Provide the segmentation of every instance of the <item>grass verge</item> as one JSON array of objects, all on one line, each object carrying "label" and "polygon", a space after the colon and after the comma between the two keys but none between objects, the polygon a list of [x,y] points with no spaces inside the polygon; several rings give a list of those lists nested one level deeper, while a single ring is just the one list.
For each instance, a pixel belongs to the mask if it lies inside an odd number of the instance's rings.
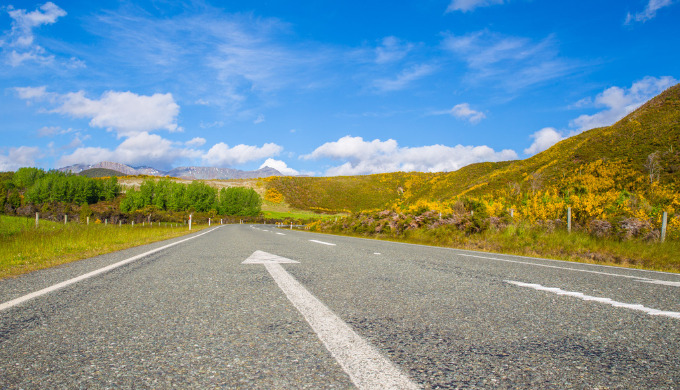
[{"label": "grass verge", "polygon": [[358,237],[379,239],[416,244],[482,251],[587,263],[680,273],[680,242],[668,241],[663,243],[638,240],[618,240],[611,238],[597,238],[582,232],[568,233],[562,230],[548,231],[544,229],[522,225],[513,225],[501,230],[488,230],[481,233],[467,235],[458,229],[445,227],[408,230],[400,234],[372,234],[335,231],[328,233]]},{"label": "grass verge", "polygon": [[86,225],[73,223],[66,224],[40,220],[39,228],[35,228],[35,219],[0,215],[0,279],[14,276],[78,260],[188,234],[209,227],[206,225],[194,225],[190,232],[185,224],[174,228],[170,224],[161,226],[123,225],[125,226],[94,224]]}]

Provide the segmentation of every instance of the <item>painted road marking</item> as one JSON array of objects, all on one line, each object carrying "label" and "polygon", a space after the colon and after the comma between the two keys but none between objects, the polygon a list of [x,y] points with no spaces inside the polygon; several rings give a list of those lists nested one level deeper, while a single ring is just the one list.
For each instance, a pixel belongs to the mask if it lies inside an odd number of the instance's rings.
[{"label": "painted road marking", "polygon": [[297,263],[297,261],[274,255],[261,251],[257,251],[242,263],[249,264],[263,264],[277,284],[291,302],[303,316],[315,332],[324,345],[350,377],[353,383],[360,389],[420,389],[390,361],[384,357],[372,346],[307,290],[282,267],[280,263]]},{"label": "painted road marking", "polygon": [[460,256],[479,258],[492,260],[513,263],[529,265],[557,269],[596,274],[632,279],[636,281],[652,283],[680,287],[680,282],[670,282],[648,278],[630,275],[617,274],[598,271],[578,269],[577,268],[563,267],[551,265],[529,262],[514,260],[466,254],[458,253],[456,254]]},{"label": "painted road marking", "polygon": [[208,231],[196,235],[149,251],[96,270],[79,276],[40,290],[20,297],[10,301],[0,304],[0,311],[7,309],[29,300],[63,288],[70,285],[92,277],[109,271],[142,258],[149,255],[198,237],[202,236],[222,227],[221,225]]},{"label": "painted road marking", "polygon": [[530,288],[541,291],[551,292],[560,295],[569,296],[584,300],[585,301],[593,301],[608,304],[615,307],[620,307],[635,310],[642,311],[650,315],[664,316],[673,318],[680,319],[680,312],[665,311],[649,308],[639,304],[631,304],[615,301],[609,298],[589,296],[582,293],[563,290],[559,288],[553,288],[547,287],[537,284],[533,284],[507,280],[505,282],[518,286]]},{"label": "painted road marking", "polygon": [[313,240],[309,240],[309,241],[321,244],[332,246],[336,246],[336,244],[332,243],[325,242],[323,241]]},{"label": "painted road marking", "polygon": [[641,282],[669,286],[680,287],[680,282],[674,282],[668,281],[656,280],[648,279],[650,280],[644,279],[636,280],[636,281]]},{"label": "painted road marking", "polygon": [[280,235],[286,235],[283,233],[278,232],[275,234]]}]

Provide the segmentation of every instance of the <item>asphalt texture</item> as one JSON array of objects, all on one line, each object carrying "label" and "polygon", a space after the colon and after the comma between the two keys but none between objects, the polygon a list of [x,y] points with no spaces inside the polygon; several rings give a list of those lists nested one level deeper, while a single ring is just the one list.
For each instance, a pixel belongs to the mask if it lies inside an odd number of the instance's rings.
[{"label": "asphalt texture", "polygon": [[[150,255],[116,269],[0,311],[0,388],[17,389],[69,388],[98,389],[115,388],[338,389],[355,388],[350,379],[261,264],[240,264],[257,250],[299,261],[282,267],[421,388],[680,389],[680,319],[662,316],[514,285],[507,281],[537,284],[672,312],[680,312],[680,275],[315,234],[257,225],[230,225]],[[183,237],[89,259],[0,281],[1,303],[187,237]],[[337,244],[330,246],[308,241],[312,239]]]}]

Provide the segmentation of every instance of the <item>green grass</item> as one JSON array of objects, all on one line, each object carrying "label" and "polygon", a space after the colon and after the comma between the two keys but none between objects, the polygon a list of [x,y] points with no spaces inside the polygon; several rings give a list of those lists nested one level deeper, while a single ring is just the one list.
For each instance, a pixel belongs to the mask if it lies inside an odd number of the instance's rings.
[{"label": "green grass", "polygon": [[[64,224],[41,220],[38,229],[33,219],[0,215],[0,279],[99,255],[184,235],[189,233],[187,226],[172,227],[160,226],[125,225],[121,227],[114,225],[93,224],[87,225],[75,223]],[[206,228],[207,225],[194,225],[192,232]]]}]

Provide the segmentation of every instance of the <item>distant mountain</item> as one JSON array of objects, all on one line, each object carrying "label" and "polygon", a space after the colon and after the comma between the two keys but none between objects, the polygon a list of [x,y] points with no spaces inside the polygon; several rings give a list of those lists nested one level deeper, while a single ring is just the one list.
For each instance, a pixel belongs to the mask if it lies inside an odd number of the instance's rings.
[{"label": "distant mountain", "polygon": [[81,171],[77,175],[94,178],[101,177],[124,176],[126,175],[121,172],[115,170],[103,168],[92,168]]},{"label": "distant mountain", "polygon": [[76,164],[58,169],[59,171],[79,174],[84,171],[95,169],[105,169],[119,172],[125,175],[171,176],[186,179],[206,180],[217,179],[227,180],[228,179],[242,179],[257,178],[273,176],[282,176],[282,174],[274,168],[266,167],[253,171],[246,171],[228,168],[204,167],[179,167],[166,172],[150,167],[143,166],[139,167],[133,167],[124,164],[113,162],[101,162],[96,164]]}]

